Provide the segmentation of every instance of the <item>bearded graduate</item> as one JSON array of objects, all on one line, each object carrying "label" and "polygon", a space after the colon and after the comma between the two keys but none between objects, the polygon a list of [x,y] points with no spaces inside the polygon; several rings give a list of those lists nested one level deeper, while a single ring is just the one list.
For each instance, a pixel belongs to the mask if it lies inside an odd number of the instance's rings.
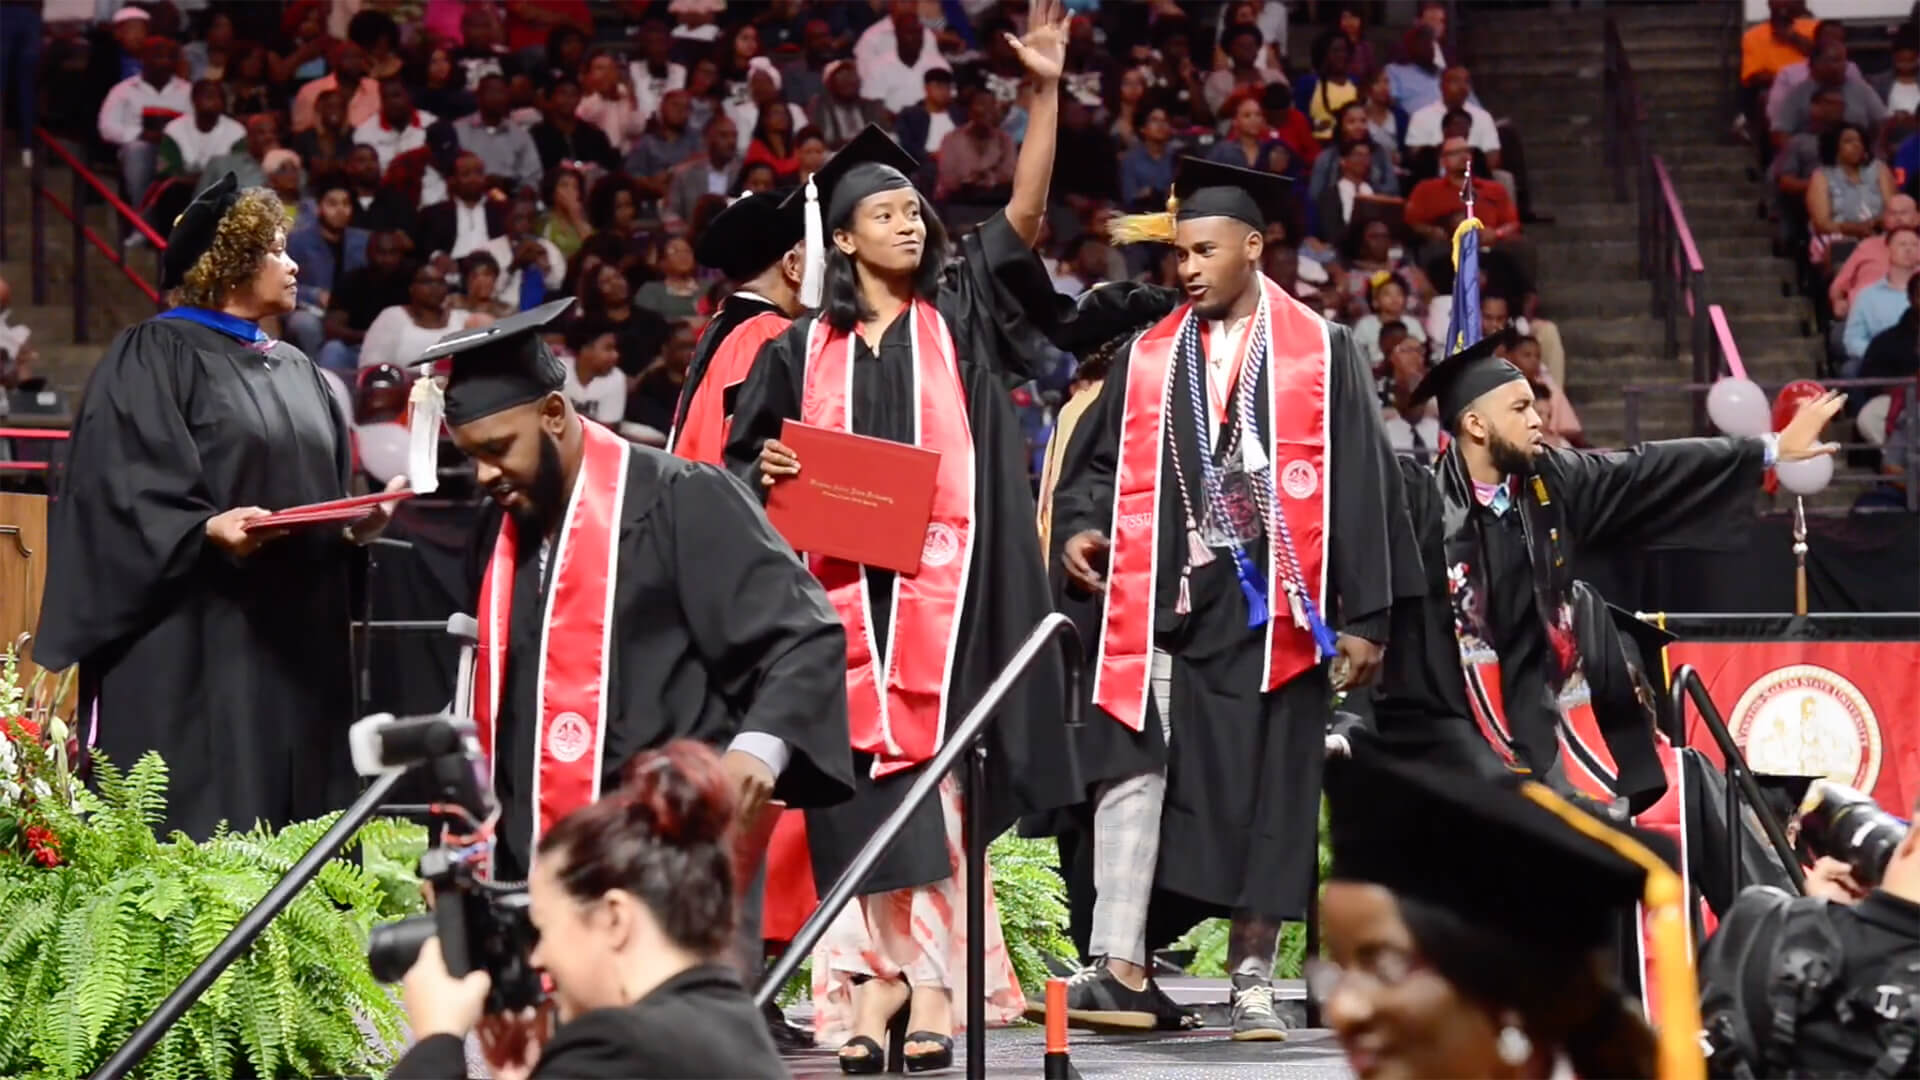
[{"label": "bearded graduate", "polygon": [[1364,685],[1378,666],[1394,600],[1420,593],[1400,484],[1366,364],[1344,328],[1329,325],[1259,272],[1265,223],[1285,208],[1283,179],[1187,157],[1178,164],[1174,211],[1120,220],[1114,232],[1120,241],[1156,240],[1174,245],[1188,301],[1135,340],[1115,364],[1079,431],[1089,443],[1055,493],[1054,533],[1066,536],[1062,565],[1079,588],[1104,595],[1092,695],[1103,712],[1077,731],[1079,765],[1094,803],[1095,895],[1089,951],[1093,962],[1069,986],[1068,1019],[1087,1026],[1154,1027],[1163,1004],[1146,965],[1148,907],[1154,883],[1233,919],[1228,962],[1233,978],[1233,1038],[1282,1040],[1270,984],[1281,920],[1303,918],[1316,877],[1316,830],[1331,688]]},{"label": "bearded graduate", "polygon": [[667,449],[691,460],[721,465],[736,397],[762,345],[781,334],[803,309],[799,300],[804,258],[804,202],[783,191],[744,195],[714,218],[701,235],[695,254],[700,264],[722,271],[736,286],[698,338],[675,414]]},{"label": "bearded graduate", "polygon": [[[542,835],[568,813],[597,799],[634,754],[686,736],[720,748],[745,821],[752,821],[771,797],[800,807],[844,800],[851,790],[844,689],[838,675],[846,639],[825,595],[770,526],[750,490],[725,471],[634,444],[578,415],[564,395],[564,370],[542,340],[541,329],[573,303],[569,298],[443,340],[423,354],[422,364],[452,359],[443,406],[454,443],[475,462],[477,481],[493,498],[477,526],[471,567],[480,632],[472,709],[502,807],[494,852],[494,877],[522,880]],[[414,414],[432,416],[432,390],[424,390]]]},{"label": "bearded graduate", "polygon": [[387,523],[384,508],[346,529],[324,527],[292,532],[246,531],[246,524],[275,510],[345,497],[351,473],[349,429],[317,367],[294,346],[269,338],[258,322],[294,310],[298,267],[285,253],[286,221],[277,197],[264,189],[241,190],[230,172],[197,197],[175,223],[163,257],[163,283],[179,305],[119,333],[87,384],[54,488],[46,587],[33,659],[52,671],[78,663],[82,715],[94,718],[86,742],[124,770],[149,751],[158,751],[170,773],[166,814],[157,828],[206,839],[223,820],[237,830],[314,818],[347,805],[358,788],[346,745],[353,711],[349,576],[358,549]]},{"label": "bearded graduate", "polygon": [[[805,467],[778,438],[786,419],[924,447],[940,453],[927,552],[913,577],[827,558],[809,558],[848,628],[849,654],[842,663],[860,791],[847,806],[807,815],[815,879],[824,890],[897,804],[953,724],[958,723],[1049,609],[1023,440],[1008,394],[1044,356],[1040,335],[1069,314],[1034,252],[1053,164],[1065,22],[1057,1],[1035,2],[1026,40],[1009,39],[1037,84],[1008,206],[961,241],[952,259],[944,227],[907,178],[917,164],[878,128],[870,126],[819,171],[806,189],[809,263],[803,302],[820,309],[765,346],[740,391],[727,450],[727,465],[764,487],[787,481]],[[828,948],[814,959],[823,1031],[853,1030],[840,1061],[848,1072],[880,1072],[888,1017],[908,1010],[907,1069],[940,1068],[952,1061],[953,999],[970,992],[987,996],[990,1019],[1017,1017],[1024,1003],[989,913],[989,986],[966,988],[957,783],[919,811],[867,881],[861,905],[869,948]],[[1021,681],[987,735],[986,827],[995,836],[1021,815],[1072,797],[1057,780],[1066,751],[1057,669],[1044,666]]]},{"label": "bearded graduate", "polygon": [[[1648,443],[1630,450],[1601,453],[1549,448],[1528,378],[1496,353],[1510,338],[1498,334],[1450,357],[1429,372],[1413,395],[1414,405],[1435,398],[1453,440],[1434,467],[1430,508],[1424,559],[1440,559],[1444,574],[1429,571],[1427,612],[1394,647],[1418,654],[1418,676],[1391,705],[1417,720],[1422,710],[1472,718],[1503,760],[1564,793],[1580,790],[1624,802],[1623,811],[1635,814],[1657,800],[1667,786],[1614,617],[1595,591],[1571,575],[1584,553],[1668,547],[1713,550],[1741,543],[1764,470],[1774,464],[1836,452],[1819,434],[1843,404],[1838,393],[1805,404],[1782,432],[1759,437],[1690,438]],[[1569,727],[1564,706],[1584,689],[1592,701],[1599,737],[1589,740]],[[1499,688],[1499,716],[1479,708],[1487,681]],[[1569,778],[1568,768],[1578,768],[1605,790]],[[1611,767],[1595,751],[1593,741],[1604,742]],[[1397,698],[1404,691],[1391,681],[1382,690]],[[1465,682],[1447,673],[1464,666]]]}]

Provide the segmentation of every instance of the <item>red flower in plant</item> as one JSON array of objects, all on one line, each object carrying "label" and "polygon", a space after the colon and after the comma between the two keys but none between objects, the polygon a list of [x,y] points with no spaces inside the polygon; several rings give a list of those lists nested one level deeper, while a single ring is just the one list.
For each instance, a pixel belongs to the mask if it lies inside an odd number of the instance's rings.
[{"label": "red flower in plant", "polygon": [[42,734],[40,726],[34,721],[26,717],[22,716],[5,719],[4,727],[9,738],[14,738],[17,731],[37,740]]},{"label": "red flower in plant", "polygon": [[26,828],[24,835],[30,852],[41,865],[50,868],[60,865],[61,861],[58,838],[48,827],[36,825]]}]

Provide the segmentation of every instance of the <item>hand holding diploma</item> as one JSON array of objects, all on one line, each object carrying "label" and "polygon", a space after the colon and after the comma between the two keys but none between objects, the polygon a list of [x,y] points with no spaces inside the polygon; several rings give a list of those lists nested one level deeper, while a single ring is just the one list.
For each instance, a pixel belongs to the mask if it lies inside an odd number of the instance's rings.
[{"label": "hand holding diploma", "polygon": [[801,466],[794,451],[779,440],[769,439],[763,444],[760,455],[761,481],[763,486],[770,487],[781,480],[798,475]]}]

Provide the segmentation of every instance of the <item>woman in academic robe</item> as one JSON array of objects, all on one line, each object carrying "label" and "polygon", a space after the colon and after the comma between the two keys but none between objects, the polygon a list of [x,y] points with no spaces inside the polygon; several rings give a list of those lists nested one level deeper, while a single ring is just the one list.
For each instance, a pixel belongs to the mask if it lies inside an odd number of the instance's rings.
[{"label": "woman in academic robe", "polygon": [[276,196],[262,189],[241,191],[230,172],[195,199],[171,231],[162,269],[179,305],[120,333],[88,382],[56,484],[50,523],[48,574],[34,656],[40,666],[57,670],[79,663],[86,742],[123,770],[150,751],[159,753],[169,770],[168,807],[159,829],[205,839],[223,820],[237,830],[307,819],[344,807],[357,789],[346,742],[353,711],[349,576],[358,548],[385,526],[382,508],[351,525],[248,532],[247,524],[276,510],[344,497],[352,467],[348,427],[318,368],[294,346],[267,337],[258,322],[294,310],[298,267],[285,253],[286,221]]},{"label": "woman in academic robe", "polygon": [[774,1080],[788,1075],[746,990],[724,956],[733,939],[736,891],[730,833],[736,814],[732,786],[716,752],[700,741],[683,738],[631,758],[620,790],[570,813],[542,836],[529,885],[529,917],[539,936],[530,962],[550,979],[560,1025],[549,1031],[546,1016],[482,1018],[492,981],[484,970],[456,979],[448,973],[438,940],[429,938],[403,982],[405,1004],[416,1043],[389,1074],[395,1080],[465,1076],[464,1039],[476,1026],[494,1076],[649,1080]]},{"label": "woman in academic robe", "polygon": [[[1056,2],[1035,4],[1029,36],[1015,46],[1038,85],[1008,207],[961,241],[951,260],[944,227],[908,180],[918,165],[879,128],[867,127],[798,193],[822,219],[808,225],[810,255],[801,302],[818,310],[763,347],[737,398],[726,454],[728,466],[763,489],[797,474],[802,465],[780,438],[786,420],[921,446],[941,454],[920,570],[910,576],[816,555],[809,559],[849,630],[849,718],[861,786],[850,804],[807,815],[815,879],[824,888],[838,877],[1049,608],[1023,436],[1009,399],[1010,388],[1034,377],[1045,333],[1072,315],[1033,252],[1052,170],[1065,25]],[[1018,1015],[1024,1004],[989,912],[988,986],[964,986],[964,890],[955,781],[918,811],[863,886],[864,925],[815,956],[816,1029],[822,1036],[852,1028],[840,1062],[847,1072],[880,1072],[887,1018],[908,1009],[907,1068],[922,1071],[951,1063],[954,1003],[982,993],[993,1021]],[[996,835],[1021,815],[1072,799],[1057,666],[1045,663],[1018,684],[987,734],[986,834]]]}]

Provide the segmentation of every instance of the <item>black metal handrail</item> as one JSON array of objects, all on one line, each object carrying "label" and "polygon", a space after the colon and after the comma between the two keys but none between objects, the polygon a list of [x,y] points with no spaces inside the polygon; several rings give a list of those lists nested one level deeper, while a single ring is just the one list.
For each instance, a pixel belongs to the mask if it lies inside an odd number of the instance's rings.
[{"label": "black metal handrail", "polygon": [[1783,827],[1764,800],[1747,761],[1725,724],[1702,679],[1691,664],[1683,664],[1670,676],[1673,717],[1681,737],[1677,744],[1684,745],[1685,709],[1689,698],[1721,751],[1727,782],[1727,815],[1729,838],[1730,898],[1737,896],[1742,887],[1741,835],[1743,819],[1739,809],[1743,800],[1747,803],[1796,890],[1805,894],[1804,874]]},{"label": "black metal handrail", "polygon": [[1051,613],[1038,624],[914,782],[897,807],[858,852],[845,872],[836,880],[755,990],[755,1007],[767,1007],[874,870],[880,857],[894,844],[912,816],[964,757],[968,766],[963,777],[964,844],[967,862],[967,935],[966,1070],[969,1080],[985,1080],[985,970],[986,850],[991,838],[984,836],[984,748],[977,744],[1007,694],[1025,675],[1051,639],[1057,638],[1063,652],[1067,726],[1079,726],[1081,702],[1079,689],[1083,648],[1073,621],[1061,613]]}]

